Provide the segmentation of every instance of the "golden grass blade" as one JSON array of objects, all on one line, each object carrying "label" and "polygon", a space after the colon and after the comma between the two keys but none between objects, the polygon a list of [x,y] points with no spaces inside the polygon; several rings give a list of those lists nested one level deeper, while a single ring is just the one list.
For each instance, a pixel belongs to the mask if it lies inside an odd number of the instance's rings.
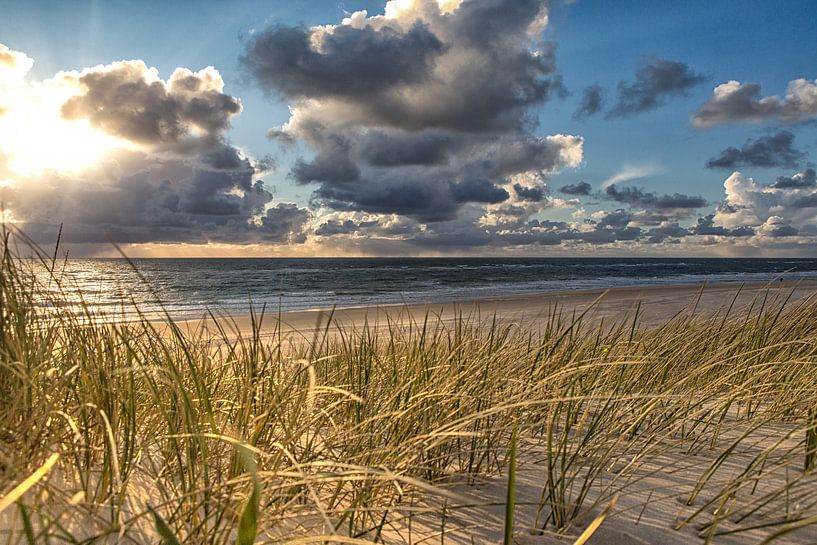
[{"label": "golden grass blade", "polygon": [[0,499],[0,514],[7,508],[23,496],[25,492],[42,479],[53,467],[59,459],[59,453],[53,453],[44,464],[7,494]]},{"label": "golden grass blade", "polygon": [[584,545],[598,529],[604,521],[616,504],[618,499],[618,494],[612,498],[611,501],[601,514],[595,519],[591,523],[582,533],[572,545]]},{"label": "golden grass blade", "polygon": [[760,543],[760,545],[766,545],[790,533],[812,525],[817,524],[817,514],[788,524],[773,534],[769,536]]}]

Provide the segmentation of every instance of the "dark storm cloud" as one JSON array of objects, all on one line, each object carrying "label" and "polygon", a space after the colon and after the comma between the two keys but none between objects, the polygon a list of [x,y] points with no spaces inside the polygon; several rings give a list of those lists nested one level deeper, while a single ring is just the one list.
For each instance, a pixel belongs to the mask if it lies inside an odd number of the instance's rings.
[{"label": "dark storm cloud", "polygon": [[259,229],[261,241],[299,244],[306,242],[306,235],[304,229],[306,223],[312,215],[308,210],[291,203],[280,203],[275,206],[268,208],[262,217]]},{"label": "dark storm cloud", "polygon": [[608,113],[608,117],[619,117],[632,115],[662,106],[669,97],[686,95],[691,88],[705,81],[706,77],[696,73],[683,63],[659,58],[652,58],[640,66],[636,73],[636,79],[632,82],[619,82],[617,89],[617,100],[612,110]]},{"label": "dark storm cloud", "polygon": [[323,184],[313,195],[314,203],[339,211],[358,211],[385,214],[395,214],[412,217],[423,222],[445,221],[454,218],[459,207],[466,203],[480,203],[495,204],[509,199],[508,191],[483,178],[478,178],[455,182],[440,182],[436,180],[379,179],[375,180],[361,180],[353,184],[335,185]]},{"label": "dark storm cloud", "polygon": [[356,222],[352,220],[345,220],[341,221],[337,220],[330,220],[323,223],[315,230],[315,234],[321,236],[329,236],[355,233],[365,228],[377,225],[378,221],[362,222]]},{"label": "dark storm cloud", "polygon": [[177,142],[190,135],[193,128],[197,129],[212,137],[227,129],[231,118],[242,110],[239,100],[221,92],[221,78],[213,69],[206,69],[198,73],[179,69],[173,73],[167,83],[152,78],[143,61],[122,61],[108,66],[88,69],[79,74],[77,81],[83,93],[68,100],[62,107],[62,115],[68,119],[86,118],[94,126],[107,133],[141,143],[157,145]]},{"label": "dark storm cloud", "polygon": [[527,135],[512,134],[495,139],[484,140],[474,145],[474,154],[470,168],[478,169],[488,176],[498,178],[516,174],[534,171],[550,171],[562,161],[561,154],[566,147],[576,145],[577,140],[571,144],[561,141]]},{"label": "dark storm cloud", "polygon": [[588,195],[591,193],[592,187],[589,183],[583,181],[577,184],[570,184],[562,186],[559,190],[563,194],[580,196],[584,195]]},{"label": "dark storm cloud", "polygon": [[[225,176],[219,171],[199,171],[189,178],[175,182],[151,179],[149,172],[141,172],[102,186],[86,184],[61,184],[59,197],[52,186],[44,185],[42,193],[7,192],[4,196],[24,218],[23,230],[33,237],[39,232],[48,234],[44,242],[49,242],[54,226],[65,223],[64,241],[81,243],[122,243],[173,242],[202,243],[210,241],[240,244],[255,242],[302,242],[303,234],[284,238],[297,227],[302,227],[309,212],[290,205],[280,204],[265,213],[264,208],[273,198],[260,181],[252,183]],[[252,218],[262,216],[261,225],[253,223]]]},{"label": "dark storm cloud", "polygon": [[351,160],[346,152],[338,150],[325,150],[320,152],[309,163],[299,158],[295,163],[292,169],[292,175],[297,182],[303,184],[313,182],[342,183],[357,180],[360,175],[360,171],[356,164]]},{"label": "dark storm cloud", "polygon": [[785,96],[781,98],[777,96],[761,96],[761,85],[754,83],[741,83],[733,80],[716,87],[711,98],[696,112],[692,119],[694,125],[701,127],[709,127],[727,123],[751,121],[758,122],[775,119],[785,123],[798,123],[817,117],[817,83],[803,79],[789,81]]},{"label": "dark storm cloud", "polygon": [[316,31],[312,29],[277,26],[261,32],[253,38],[242,60],[259,83],[266,89],[275,91],[289,98],[332,96],[345,96],[353,98],[383,92],[395,85],[419,82],[428,79],[433,61],[444,49],[443,43],[425,26],[418,23],[404,34],[388,26],[380,29],[339,26],[331,33],[322,35],[321,48],[317,51],[312,40]]},{"label": "dark storm cloud", "polygon": [[606,198],[617,202],[629,204],[631,206],[638,206],[650,209],[663,210],[690,210],[703,207],[709,203],[701,196],[691,196],[679,193],[662,195],[644,191],[641,189],[633,187],[625,187],[620,189],[614,184],[607,187],[604,194]]},{"label": "dark storm cloud", "polygon": [[269,132],[271,137],[284,143],[300,139],[315,153],[309,158],[297,160],[291,174],[298,183],[319,183],[311,201],[334,210],[403,215],[426,222],[449,221],[468,203],[495,204],[509,200],[510,178],[521,173],[532,176],[546,175],[580,163],[582,139],[568,136],[540,137],[529,134],[530,107],[565,93],[555,64],[555,45],[539,40],[548,9],[545,0],[471,0],[444,14],[436,2],[422,2],[404,12],[399,10],[387,17],[357,12],[349,15],[343,24],[309,28],[273,27],[257,34],[248,45],[242,62],[262,88],[290,100],[291,117],[286,124]]},{"label": "dark storm cloud", "polygon": [[418,224],[410,221],[402,222],[388,222],[380,218],[377,219],[365,219],[361,220],[347,219],[331,219],[324,222],[315,230],[315,234],[320,236],[329,237],[337,235],[342,235],[361,234],[367,237],[380,237],[385,236],[392,237],[397,235],[402,237],[409,236],[415,236],[420,230]]},{"label": "dark storm cloud", "polygon": [[541,202],[545,197],[545,190],[541,187],[525,187],[517,183],[516,182],[513,186],[515,192],[520,199],[524,201]]},{"label": "dark storm cloud", "polygon": [[455,199],[459,203],[465,203],[469,202],[495,204],[507,200],[510,195],[506,190],[493,184],[490,180],[480,178],[478,179],[468,179],[456,184],[452,184],[452,193]]},{"label": "dark storm cloud", "polygon": [[362,158],[372,166],[385,167],[392,167],[408,165],[440,165],[448,162],[449,154],[457,149],[461,143],[461,139],[452,134],[435,131],[427,131],[419,133],[407,133],[390,134],[382,131],[375,131],[366,134],[360,142],[360,146]]},{"label": "dark storm cloud", "polygon": [[[144,156],[140,161],[129,160],[142,165],[141,169],[129,175],[96,181],[84,178],[62,178],[44,177],[28,187],[15,187],[3,189],[2,196],[20,219],[24,232],[43,242],[53,242],[53,232],[60,223],[65,224],[64,241],[79,243],[134,243],[167,242],[203,243],[211,241],[241,244],[255,242],[300,242],[304,236],[291,231],[305,222],[299,220],[310,212],[282,203],[265,212],[273,198],[261,180],[253,180],[255,170],[246,159],[242,159],[242,168],[231,170],[199,169],[192,170],[179,159],[157,163]],[[172,178],[162,177],[168,170],[178,174]]]},{"label": "dark storm cloud", "polygon": [[797,173],[790,177],[783,176],[779,176],[771,186],[778,189],[795,189],[812,188],[817,187],[817,173],[812,167],[803,172]]},{"label": "dark storm cloud", "polygon": [[589,117],[597,113],[603,108],[604,102],[604,90],[598,85],[592,85],[584,89],[581,101],[577,109],[573,114],[573,118],[577,120]]},{"label": "dark storm cloud", "polygon": [[739,149],[732,147],[723,150],[718,157],[713,157],[707,161],[707,168],[735,169],[742,166],[759,167],[782,167],[791,168],[796,167],[799,161],[804,157],[804,153],[794,148],[794,135],[787,131],[781,131],[773,135],[761,137],[754,140],[749,140]]}]

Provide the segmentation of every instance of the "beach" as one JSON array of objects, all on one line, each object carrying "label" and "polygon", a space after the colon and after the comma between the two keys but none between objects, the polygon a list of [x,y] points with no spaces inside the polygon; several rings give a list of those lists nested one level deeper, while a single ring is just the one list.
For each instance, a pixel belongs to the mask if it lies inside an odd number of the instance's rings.
[{"label": "beach", "polygon": [[[586,543],[618,545],[645,544],[680,545],[706,541],[729,545],[764,542],[769,513],[784,505],[776,501],[783,492],[801,497],[804,489],[817,485],[817,474],[789,489],[789,472],[800,469],[782,454],[802,448],[799,428],[781,421],[771,421],[751,431],[741,421],[741,409],[725,411],[720,426],[725,427],[707,447],[667,441],[652,452],[636,450],[621,458],[608,460],[598,487],[591,489],[585,501],[594,507],[578,514],[567,530],[537,529],[543,525],[533,506],[542,505],[542,483],[549,471],[548,450],[540,440],[525,436],[517,455],[515,481],[518,529],[513,542],[522,545],[572,544],[578,533],[609,508],[610,514]],[[294,347],[313,342],[325,335],[364,330],[384,332],[412,326],[453,329],[463,321],[489,328],[500,322],[537,333],[557,319],[607,331],[617,327],[645,331],[675,323],[682,331],[692,318],[704,321],[718,317],[756,320],[762,313],[800,304],[817,295],[817,281],[803,280],[795,282],[660,285],[560,291],[459,301],[286,312],[264,317],[258,330],[263,338],[289,339]],[[419,544],[440,540],[440,510],[450,509],[443,523],[446,544],[500,543],[508,484],[507,475],[475,477],[466,484],[455,479],[444,484],[445,502],[433,496],[410,499],[419,505],[417,516],[383,531],[386,541],[402,542],[412,534]],[[728,517],[711,526],[698,523],[702,511],[717,515],[730,502],[719,495],[733,487],[751,505],[754,500],[756,512]],[[253,317],[240,316],[221,320],[221,325],[246,338],[253,331]],[[806,529],[777,538],[776,543],[809,544],[817,543],[817,530]],[[770,467],[748,493],[748,485],[741,480],[763,458]],[[595,470],[592,456],[579,464],[574,478]],[[180,324],[192,331],[213,326],[207,321],[187,321]],[[697,410],[693,419],[712,418],[714,406]],[[718,467],[717,475],[706,481],[700,480]],[[722,460],[723,449],[731,449],[727,460]],[[752,530],[751,520],[763,520]],[[771,528],[782,525],[780,516]]]},{"label": "beach", "polygon": [[112,322],[89,305],[81,315],[64,302],[82,296],[69,285],[61,291],[36,276],[22,288],[14,260],[0,270],[0,294],[7,303],[0,345],[10,363],[0,371],[5,427],[3,445],[24,445],[36,430],[33,447],[1,450],[11,507],[0,511],[0,530],[23,542],[28,514],[37,511],[39,529],[57,520],[60,534],[97,543],[155,542],[158,528],[182,542],[233,543],[236,529],[252,527],[256,543],[446,544],[513,543],[521,545],[742,543],[812,545],[817,541],[817,281],[805,279],[764,282],[683,283],[554,290],[447,300],[286,311],[192,319],[185,313],[160,321],[152,315]]},{"label": "beach", "polygon": [[[333,327],[354,328],[366,325],[377,328],[420,323],[427,319],[449,324],[463,317],[471,321],[490,321],[495,317],[504,322],[514,322],[533,329],[549,320],[554,313],[566,317],[581,316],[584,322],[612,324],[637,318],[637,327],[657,326],[677,316],[707,318],[717,313],[748,311],[751,307],[789,302],[817,294],[817,280],[794,281],[706,283],[694,284],[654,285],[568,290],[550,290],[535,294],[513,295],[454,301],[382,305],[279,312],[267,309],[261,320],[260,334],[267,337],[277,335],[311,341],[315,333],[326,330],[327,320],[331,319]],[[249,315],[223,316],[216,315],[223,327],[234,334],[246,334],[253,330],[253,317]],[[211,319],[182,319],[177,320],[182,329],[192,331],[212,323]]]}]

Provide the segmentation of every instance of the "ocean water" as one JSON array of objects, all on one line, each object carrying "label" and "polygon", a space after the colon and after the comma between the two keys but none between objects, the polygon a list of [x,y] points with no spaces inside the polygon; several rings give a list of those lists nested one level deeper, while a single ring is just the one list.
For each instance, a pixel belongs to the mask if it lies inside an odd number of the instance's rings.
[{"label": "ocean water", "polygon": [[148,316],[156,316],[164,309],[176,317],[201,317],[207,310],[237,314],[248,313],[251,304],[268,312],[424,302],[438,302],[548,291],[653,284],[768,281],[783,277],[788,280],[803,278],[817,279],[817,259],[703,259],[585,258],[380,258],[346,259],[330,258],[294,259],[135,259],[132,265],[121,259],[72,259],[61,274],[69,296],[69,305],[80,301],[73,288],[78,287],[86,304],[102,311],[133,316],[136,304]]}]

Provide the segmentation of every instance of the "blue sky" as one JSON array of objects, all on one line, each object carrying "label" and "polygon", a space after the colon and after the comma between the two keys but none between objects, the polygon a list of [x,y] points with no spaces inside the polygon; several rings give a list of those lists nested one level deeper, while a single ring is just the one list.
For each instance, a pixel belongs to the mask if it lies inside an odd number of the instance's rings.
[{"label": "blue sky", "polygon": [[[688,213],[671,214],[666,222],[688,228],[713,211],[724,198],[724,181],[736,170],[756,184],[771,184],[776,178],[807,171],[817,160],[817,115],[803,114],[795,120],[770,115],[761,120],[734,120],[705,128],[693,127],[690,117],[712,98],[714,87],[732,80],[761,85],[761,96],[784,95],[789,82],[802,78],[811,83],[817,78],[817,36],[813,29],[817,6],[811,1],[594,2],[583,0],[546,6],[549,21],[540,38],[555,43],[555,73],[561,77],[563,94],[530,104],[525,111],[525,134],[534,137],[562,134],[583,137],[583,157],[578,164],[551,169],[542,179],[553,198],[565,200],[557,189],[567,184],[590,183],[594,193],[573,206],[542,206],[523,221],[593,222],[593,212],[610,212],[625,203],[604,198],[604,182],[624,170],[641,171],[645,176],[617,183],[657,195],[678,193],[703,197],[710,205]],[[289,94],[259,83],[257,68],[240,61],[264,29],[336,24],[352,12],[367,10],[369,16],[383,13],[385,2],[282,2],[278,1],[198,2],[31,2],[0,2],[0,43],[35,60],[26,77],[33,81],[47,80],[60,70],[80,70],[121,60],[140,59],[166,80],[178,66],[195,71],[213,65],[224,80],[224,94],[240,99],[244,111],[230,118],[230,128],[218,136],[253,159],[269,156],[277,163],[274,171],[263,173],[263,180],[277,201],[309,209],[312,233],[321,228],[318,206],[311,197],[320,180],[297,185],[290,171],[298,158],[307,161],[322,150],[297,137],[295,146],[283,146],[265,137],[268,129],[287,123],[290,106],[310,96]],[[701,80],[675,93],[658,96],[658,106],[630,115],[608,118],[604,115],[615,104],[618,82],[634,82],[638,68],[658,59],[679,63]],[[799,155],[795,164],[769,167],[745,163],[734,169],[706,169],[706,162],[729,147],[740,148],[748,141],[773,136],[783,131],[793,134],[791,146]],[[725,253],[782,252],[799,255],[814,253],[810,240],[800,240],[814,230],[811,217],[787,216],[785,202],[771,211],[800,232],[798,240],[743,241],[706,239],[706,247],[729,248]],[[416,247],[381,231],[368,233],[362,228],[354,230],[353,242],[345,241],[351,252],[381,252],[393,240],[394,253],[435,252],[433,243]],[[360,216],[401,211],[367,208],[354,198],[346,208],[336,206],[329,213],[348,213],[326,221],[351,221],[359,226],[379,220]],[[585,89],[593,84],[605,90],[606,108],[584,119],[573,118]],[[493,241],[487,246],[478,245],[450,250],[465,253],[521,252],[534,253],[555,249],[550,245],[522,246]],[[597,251],[667,253],[695,251],[662,243],[658,246],[612,244],[594,247]],[[750,227],[758,233],[771,215],[754,215],[757,225],[724,220],[724,228]],[[436,218],[404,214],[418,225],[439,225]],[[465,203],[456,213],[460,221],[474,205]],[[580,251],[575,235],[564,251]],[[263,241],[252,240],[254,252],[263,252]],[[452,232],[454,218],[446,216],[446,233]],[[645,232],[656,226],[630,222]],[[195,243],[215,244],[206,234]],[[491,183],[510,188],[510,178]],[[377,242],[367,251],[366,238]],[[577,208],[588,216],[578,220]],[[216,246],[230,243],[224,236]]]}]

